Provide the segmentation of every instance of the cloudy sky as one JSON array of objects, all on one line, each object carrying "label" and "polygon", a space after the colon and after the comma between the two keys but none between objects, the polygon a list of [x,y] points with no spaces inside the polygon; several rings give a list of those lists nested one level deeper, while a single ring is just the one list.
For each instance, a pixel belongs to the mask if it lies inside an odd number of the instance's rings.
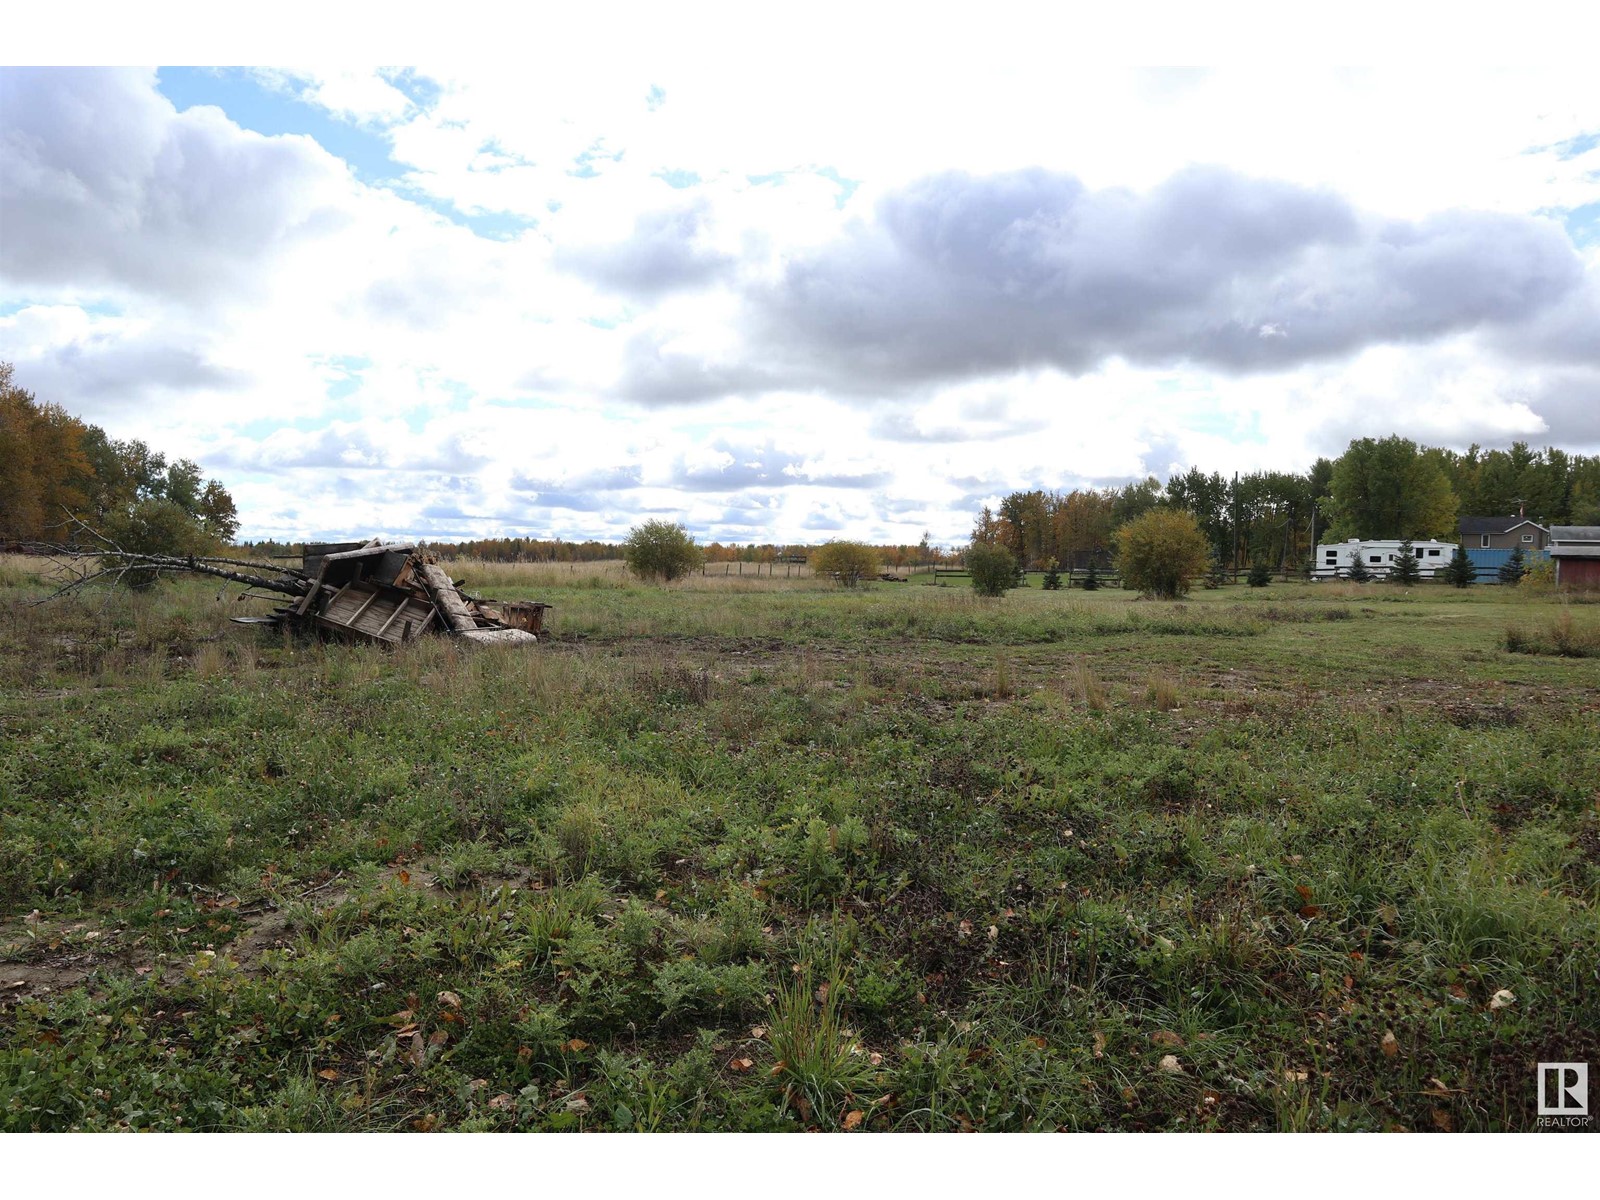
[{"label": "cloudy sky", "polygon": [[741,29],[602,52],[602,38],[536,38],[505,61],[404,68],[0,68],[0,351],[24,386],[109,430],[197,460],[236,495],[247,536],[365,535],[618,537],[644,516],[679,518],[706,541],[964,540],[978,507],[1015,488],[1105,485],[1176,470],[1302,469],[1357,436],[1399,433],[1435,444],[1532,442],[1600,453],[1600,87],[1580,65],[1520,69],[1237,65],[1204,70],[1062,64],[1026,28],[1007,29],[1006,52],[968,55],[972,34],[953,24],[906,54],[778,24],[760,29],[764,53],[729,53]]}]

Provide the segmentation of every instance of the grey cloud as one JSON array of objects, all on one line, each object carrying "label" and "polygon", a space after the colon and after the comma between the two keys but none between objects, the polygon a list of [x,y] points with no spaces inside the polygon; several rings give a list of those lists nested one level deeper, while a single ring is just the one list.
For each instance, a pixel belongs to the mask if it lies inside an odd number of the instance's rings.
[{"label": "grey cloud", "polygon": [[718,363],[705,361],[688,354],[667,349],[658,335],[649,332],[632,335],[624,348],[619,394],[621,398],[648,405],[694,402],[734,394],[764,392],[780,385],[783,379],[773,372],[742,363]]},{"label": "grey cloud", "polygon": [[582,473],[560,480],[549,479],[514,473],[510,485],[513,490],[523,492],[565,491],[575,493],[608,492],[632,489],[641,485],[641,468],[636,464],[601,469]]},{"label": "grey cloud", "polygon": [[882,398],[921,384],[1045,366],[1082,374],[1114,356],[1155,367],[1188,362],[1231,372],[1273,370],[1348,355],[1375,343],[1424,343],[1474,329],[1523,325],[1555,310],[1584,285],[1583,264],[1559,224],[1546,218],[1451,210],[1414,221],[1385,220],[1360,212],[1334,193],[1194,166],[1141,194],[1123,189],[1090,190],[1071,176],[1036,170],[983,177],[954,172],[922,180],[882,200],[872,220],[855,223],[833,243],[792,262],[779,283],[748,291],[747,359],[763,364],[761,371],[735,364],[628,362],[628,388],[666,377],[676,401],[720,394],[734,386],[824,387]]},{"label": "grey cloud", "polygon": [[[391,448],[376,442],[361,428],[336,429],[328,427],[303,435],[282,431],[245,448],[218,452],[208,459],[216,464],[251,470],[315,469],[342,472],[392,472],[402,468],[411,472],[441,472],[440,487],[478,487],[472,473],[488,461],[484,456],[468,450],[453,437],[397,457]],[[407,481],[395,480],[399,490],[415,492],[417,484],[414,476]]]},{"label": "grey cloud", "polygon": [[64,404],[76,414],[92,421],[102,420],[146,402],[157,394],[202,391],[233,392],[250,382],[244,374],[214,365],[193,349],[155,342],[129,342],[116,335],[92,334],[78,342],[33,353],[25,345],[9,350],[0,343],[0,350],[17,368],[18,377],[39,395]]},{"label": "grey cloud", "polygon": [[336,232],[348,217],[308,198],[329,184],[344,184],[349,172],[308,137],[264,137],[239,129],[216,108],[196,107],[179,114],[155,89],[153,72],[143,70],[10,68],[0,73],[0,208],[5,214],[6,234],[0,241],[0,275],[29,285],[107,285],[192,301],[252,289],[260,262],[301,238]]},{"label": "grey cloud", "polygon": [[838,518],[818,513],[811,513],[801,524],[801,528],[809,531],[830,532],[842,531],[847,527],[846,522]]},{"label": "grey cloud", "polygon": [[556,265],[588,279],[602,287],[647,299],[677,290],[704,286],[727,274],[735,264],[733,258],[704,246],[704,231],[709,209],[703,200],[689,205],[645,213],[636,218],[634,230],[627,240],[615,244],[558,249],[554,258]]},{"label": "grey cloud", "polygon": [[667,485],[700,492],[733,492],[755,487],[778,488],[797,486],[817,486],[841,488],[868,488],[880,486],[892,478],[891,473],[878,471],[855,475],[810,470],[804,456],[780,449],[771,443],[736,444],[724,439],[714,439],[707,448],[729,455],[734,461],[725,466],[690,466],[682,457],[675,463]]}]

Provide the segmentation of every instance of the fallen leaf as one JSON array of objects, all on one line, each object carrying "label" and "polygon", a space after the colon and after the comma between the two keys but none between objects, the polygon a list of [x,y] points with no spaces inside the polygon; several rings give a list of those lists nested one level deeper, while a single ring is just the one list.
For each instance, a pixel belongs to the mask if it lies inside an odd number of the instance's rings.
[{"label": "fallen leaf", "polygon": [[788,1065],[786,1060],[779,1060],[770,1070],[768,1073],[770,1077],[776,1077],[785,1071]]},{"label": "fallen leaf", "polygon": [[1306,920],[1313,919],[1321,915],[1322,909],[1318,906],[1309,904],[1302,907],[1299,911],[1299,915]]},{"label": "fallen leaf", "polygon": [[438,1121],[438,1114],[430,1113],[424,1117],[413,1122],[413,1127],[416,1131],[424,1133],[432,1132],[437,1125]]},{"label": "fallen leaf", "polygon": [[454,1009],[461,1009],[462,1003],[458,995],[452,991],[440,991],[436,998],[438,1003]]},{"label": "fallen leaf", "polygon": [[728,1065],[729,1069],[737,1073],[748,1073],[754,1066],[753,1060],[747,1057],[737,1057],[729,1060]]},{"label": "fallen leaf", "polygon": [[573,1038],[562,1046],[562,1050],[573,1053],[579,1053],[589,1048],[589,1043],[579,1038]]},{"label": "fallen leaf", "polygon": [[568,1111],[579,1114],[587,1112],[591,1106],[584,1094],[580,1093],[566,1099],[565,1106]]},{"label": "fallen leaf", "polygon": [[842,1129],[847,1132],[857,1129],[861,1124],[865,1114],[860,1110],[851,1110],[844,1118],[842,1122]]},{"label": "fallen leaf", "polygon": [[1295,890],[1302,900],[1309,902],[1312,896],[1312,891],[1310,887],[1305,885],[1298,885]]},{"label": "fallen leaf", "polygon": [[818,1003],[825,1003],[830,990],[830,984],[827,982],[822,982],[815,990],[815,998]]},{"label": "fallen leaf", "polygon": [[1516,996],[1508,989],[1501,989],[1496,991],[1490,1001],[1489,1006],[1490,1010],[1499,1010],[1516,1002]]},{"label": "fallen leaf", "polygon": [[874,1066],[880,1066],[883,1060],[883,1055],[875,1051],[869,1054],[869,1062]]},{"label": "fallen leaf", "polygon": [[331,1069],[325,1069],[317,1072],[318,1077],[327,1081],[336,1081],[339,1077],[338,1071]]},{"label": "fallen leaf", "polygon": [[1149,1037],[1152,1043],[1159,1046],[1167,1046],[1177,1048],[1183,1048],[1184,1042],[1181,1036],[1172,1031],[1162,1030],[1154,1033]]},{"label": "fallen leaf", "polygon": [[1040,1050],[1047,1049],[1049,1044],[1047,1039],[1041,1036],[1034,1036],[1028,1040]]},{"label": "fallen leaf", "polygon": [[425,1044],[420,1032],[412,1034],[410,1046],[404,1057],[415,1067],[420,1069],[424,1064],[426,1055]]},{"label": "fallen leaf", "polygon": [[446,1030],[440,1029],[432,1033],[427,1041],[429,1045],[437,1046],[445,1044],[448,1040],[449,1035]]},{"label": "fallen leaf", "polygon": [[1297,1069],[1286,1069],[1283,1073],[1285,1081],[1291,1083],[1302,1083],[1307,1081],[1308,1077],[1308,1071]]},{"label": "fallen leaf", "polygon": [[1398,1040],[1392,1031],[1386,1031],[1381,1042],[1382,1051],[1385,1057],[1393,1058],[1397,1056],[1399,1052]]},{"label": "fallen leaf", "polygon": [[507,1110],[515,1108],[515,1098],[509,1094],[503,1093],[490,1098],[487,1106],[492,1110]]},{"label": "fallen leaf", "polygon": [[409,885],[411,877],[408,871],[402,869],[398,874],[398,879],[402,886]]},{"label": "fallen leaf", "polygon": [[762,1026],[754,1026],[750,1028],[750,1036],[755,1039],[760,1039],[765,1037],[767,1033],[767,1029]]},{"label": "fallen leaf", "polygon": [[1455,1127],[1452,1116],[1446,1111],[1435,1107],[1431,1112],[1432,1121],[1436,1129],[1442,1132],[1453,1132]]},{"label": "fallen leaf", "polygon": [[1163,1057],[1159,1063],[1159,1068],[1162,1072],[1170,1074],[1185,1074],[1184,1070],[1176,1056],[1170,1054]]},{"label": "fallen leaf", "polygon": [[1106,1044],[1106,1038],[1104,1034],[1096,1030],[1093,1034],[1093,1057],[1098,1058],[1103,1057]]}]

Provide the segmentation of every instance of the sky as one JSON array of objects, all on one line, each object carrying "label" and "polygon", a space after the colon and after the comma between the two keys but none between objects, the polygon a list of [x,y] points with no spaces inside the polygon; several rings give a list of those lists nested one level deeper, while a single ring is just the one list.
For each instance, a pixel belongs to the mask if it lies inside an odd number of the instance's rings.
[{"label": "sky", "polygon": [[[1214,66],[1116,65],[1184,57],[1140,42],[1136,23],[1106,56],[1044,27],[1046,9],[995,7],[980,30],[936,7],[882,11],[868,29],[831,20],[849,9],[683,9],[649,32],[617,18],[435,39],[420,17],[400,43],[227,31],[213,43],[148,31],[127,43],[47,31],[36,67],[0,67],[0,351],[21,385],[119,436],[193,459],[235,495],[245,538],[529,536],[617,540],[644,518],[680,520],[703,542],[963,542],[980,508],[1017,489],[1104,486],[1181,471],[1302,470],[1357,437],[1399,434],[1436,446],[1536,444],[1600,454],[1600,86],[1580,59],[1492,66],[1397,51],[1358,68],[1221,46]],[[95,52],[181,62],[314,59],[324,67],[72,67]]]}]

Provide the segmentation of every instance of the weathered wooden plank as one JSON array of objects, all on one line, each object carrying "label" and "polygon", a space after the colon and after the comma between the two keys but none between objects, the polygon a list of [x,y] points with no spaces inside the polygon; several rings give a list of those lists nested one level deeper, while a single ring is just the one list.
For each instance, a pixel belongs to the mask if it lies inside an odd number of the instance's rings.
[{"label": "weathered wooden plank", "polygon": [[438,564],[428,564],[421,567],[420,578],[435,606],[453,630],[459,632],[475,630],[478,624],[448,575]]}]

